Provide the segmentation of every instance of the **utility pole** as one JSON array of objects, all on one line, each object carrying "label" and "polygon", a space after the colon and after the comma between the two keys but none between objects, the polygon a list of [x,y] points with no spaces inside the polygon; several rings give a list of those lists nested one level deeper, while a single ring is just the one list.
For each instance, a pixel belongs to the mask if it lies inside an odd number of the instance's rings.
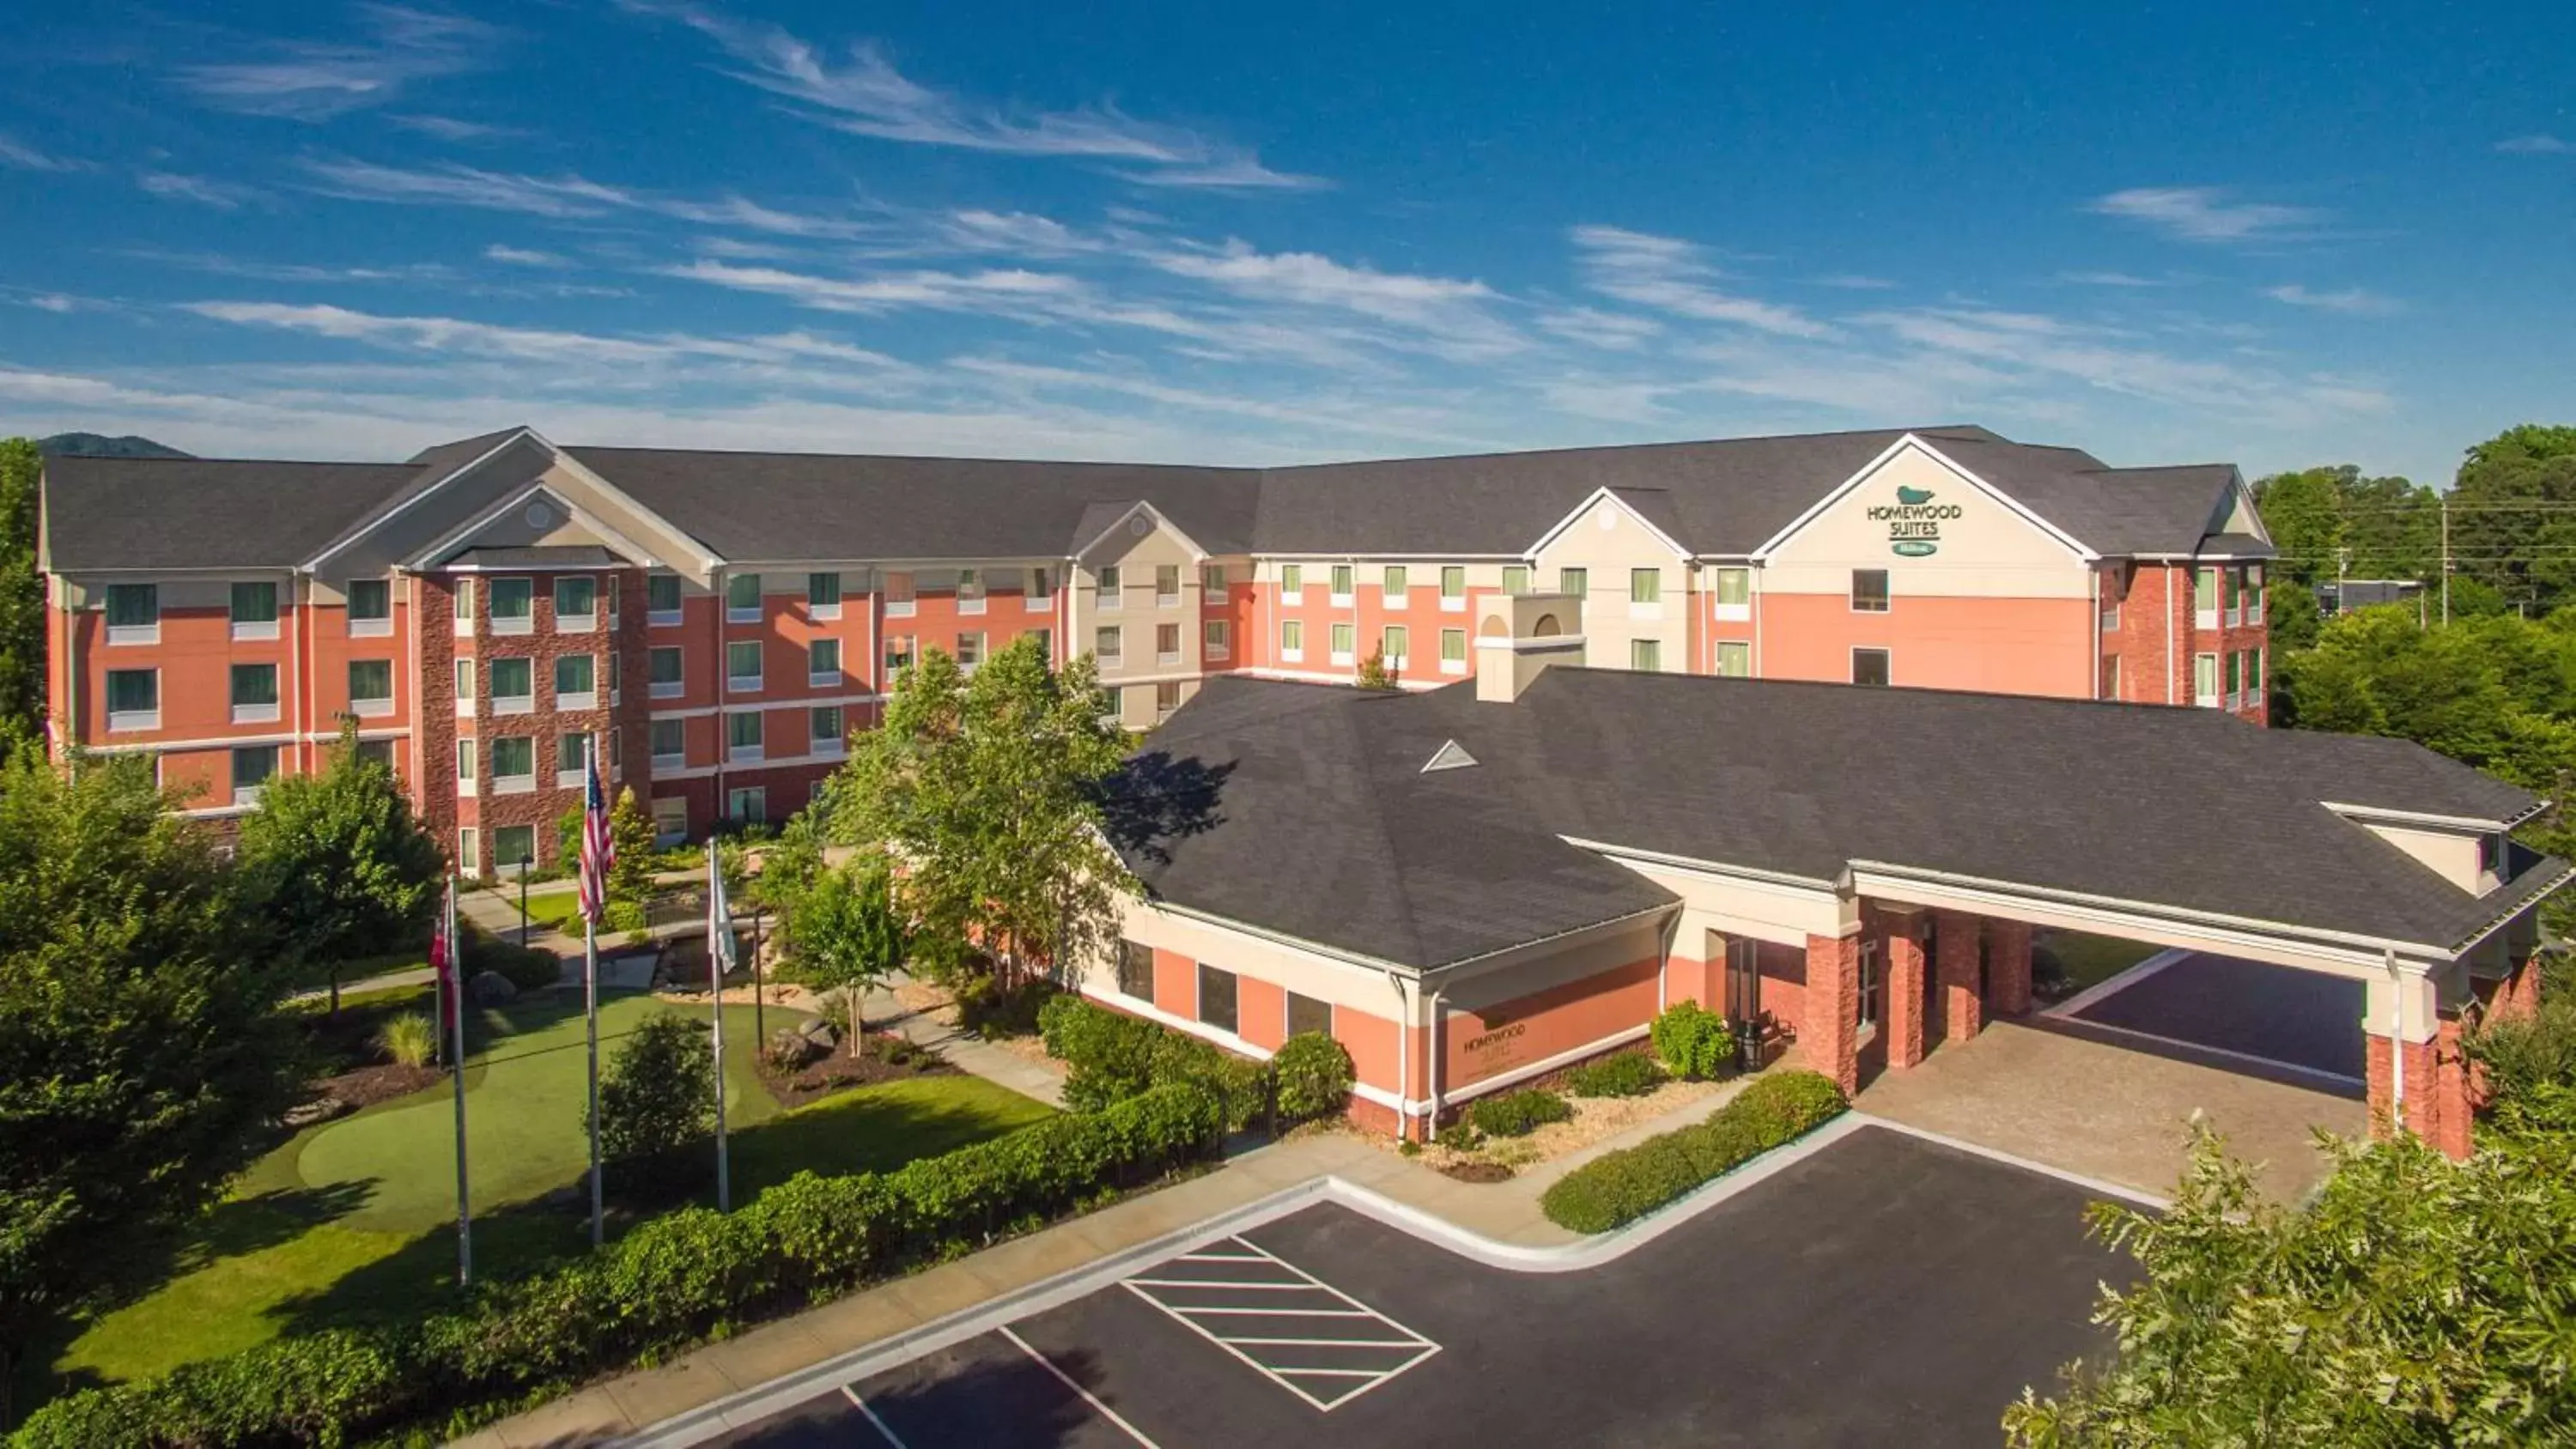
[{"label": "utility pole", "polygon": [[2448,492],[2440,496],[2441,576],[2440,581],[2441,603],[2441,622],[2446,628],[2450,618],[2450,582],[2452,563],[2450,542]]}]

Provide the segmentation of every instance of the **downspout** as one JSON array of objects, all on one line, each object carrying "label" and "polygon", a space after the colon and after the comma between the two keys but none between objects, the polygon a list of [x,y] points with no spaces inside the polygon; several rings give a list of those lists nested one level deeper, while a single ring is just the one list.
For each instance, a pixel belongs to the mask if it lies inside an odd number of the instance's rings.
[{"label": "downspout", "polygon": [[2178,661],[2175,654],[2176,632],[2176,613],[2173,584],[2182,571],[2168,562],[2165,603],[2166,643],[2165,669],[2167,686],[2167,702],[2169,706],[2176,704]]},{"label": "downspout", "polygon": [[1399,1006],[1396,1018],[1399,1028],[1399,1074],[1396,1113],[1396,1137],[1399,1142],[1408,1140],[1407,1129],[1408,1124],[1410,1044],[1410,1008],[1400,976],[1391,969],[1385,973],[1391,987],[1397,994]]},{"label": "downspout", "polygon": [[310,714],[304,687],[304,659],[307,640],[305,594],[302,577],[291,570],[287,576],[289,605],[293,612],[294,626],[290,656],[290,689],[294,699],[293,716],[289,722],[293,738],[292,755],[296,774],[310,774],[308,753],[309,735],[307,724]]},{"label": "downspout", "polygon": [[1428,1004],[1426,1031],[1426,1097],[1428,1104],[1427,1132],[1436,1131],[1441,1110],[1441,1084],[1440,1079],[1442,1004],[1445,993],[1445,985],[1433,992]]},{"label": "downspout", "polygon": [[2090,696],[2098,700],[2103,697],[2102,661],[2104,637],[2101,625],[2102,576],[2099,568],[2089,570],[2092,608],[2092,631],[2094,639],[2091,668],[2093,678]]},{"label": "downspout", "polygon": [[2392,1133],[2407,1130],[2404,1107],[2405,1101],[2405,996],[2402,986],[2402,977],[2393,949],[2383,952],[2392,988],[2391,1024],[2391,1092],[2390,1109]]},{"label": "downspout", "polygon": [[711,570],[715,643],[708,668],[715,700],[714,713],[717,734],[711,804],[713,827],[719,829],[726,821],[726,770],[730,749],[729,721],[725,709],[727,693],[727,664],[726,633],[729,605],[725,567],[718,565]]},{"label": "downspout", "polygon": [[426,819],[429,801],[424,752],[425,717],[421,712],[426,692],[421,671],[419,624],[419,575],[406,572],[402,576],[406,589],[397,626],[404,631],[410,682],[403,708],[396,717],[409,719],[408,746],[410,794]]}]

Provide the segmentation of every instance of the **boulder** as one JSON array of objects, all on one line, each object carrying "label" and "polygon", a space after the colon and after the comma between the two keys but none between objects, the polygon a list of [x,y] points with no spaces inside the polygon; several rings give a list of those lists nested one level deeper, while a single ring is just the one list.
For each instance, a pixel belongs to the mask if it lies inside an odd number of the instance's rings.
[{"label": "boulder", "polygon": [[476,1004],[484,1006],[506,1005],[516,1000],[520,989],[507,977],[495,971],[484,971],[470,978],[467,985],[468,992]]},{"label": "boulder", "polygon": [[335,1096],[325,1095],[298,1104],[287,1111],[283,1119],[284,1125],[291,1130],[334,1120],[355,1110],[354,1104]]},{"label": "boulder", "polygon": [[776,1071],[791,1072],[799,1070],[820,1057],[827,1048],[820,1046],[795,1027],[782,1027],[771,1034],[764,1056]]},{"label": "boulder", "polygon": [[839,1031],[828,1021],[818,1017],[805,1022],[795,1029],[807,1042],[823,1053],[830,1051],[839,1045],[841,1039]]}]

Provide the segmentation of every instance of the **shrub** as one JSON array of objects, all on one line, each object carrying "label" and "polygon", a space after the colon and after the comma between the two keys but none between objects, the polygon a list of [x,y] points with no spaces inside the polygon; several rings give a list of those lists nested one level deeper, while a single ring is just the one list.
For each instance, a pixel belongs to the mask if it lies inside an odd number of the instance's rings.
[{"label": "shrub", "polygon": [[1335,1039],[1322,1032],[1306,1032],[1289,1037],[1271,1059],[1279,1113],[1289,1120],[1300,1121],[1336,1114],[1345,1109],[1355,1080],[1355,1070],[1347,1050]]},{"label": "shrub", "polygon": [[1551,1221],[1579,1233],[1603,1233],[1640,1218],[1761,1154],[1797,1138],[1847,1109],[1847,1102],[1836,1084],[1817,1073],[1780,1072],[1759,1078],[1701,1123],[1656,1136],[1632,1148],[1609,1153],[1568,1173],[1542,1195],[1541,1207]]},{"label": "shrub", "polygon": [[1204,1040],[1096,1005],[1076,995],[1067,992],[1051,997],[1038,1012],[1039,1031],[1048,1054],[1068,1064],[1064,1100],[1078,1111],[1095,1110],[1155,1087],[1177,1083],[1194,1084],[1214,1093],[1224,1105],[1227,1131],[1240,1131],[1271,1109],[1272,1070],[1269,1064],[1233,1055]]},{"label": "shrub", "polygon": [[344,1443],[441,1436],[453,1417],[487,1404],[528,1401],[765,1314],[801,1306],[1075,1207],[1099,1193],[1154,1178],[1207,1154],[1220,1138],[1222,1107],[1204,1092],[1178,1085],[1149,1091],[1094,1114],[1068,1114],[886,1174],[796,1175],[729,1216],[690,1208],[646,1222],[592,1257],[528,1280],[484,1287],[472,1307],[403,1324],[293,1336],[144,1381],[68,1395],[30,1415],[11,1449],[191,1449],[211,1445]]},{"label": "shrub", "polygon": [[1038,976],[1007,987],[992,975],[978,975],[960,982],[958,990],[961,1029],[987,1040],[1028,1035],[1038,1030],[1039,1015],[1046,1003],[1060,993],[1054,983]]},{"label": "shrub", "polygon": [[1656,1055],[1676,1074],[1692,1080],[1709,1080],[1726,1072],[1734,1063],[1735,1043],[1725,1018],[1692,1001],[1686,1000],[1674,1003],[1655,1018],[1649,1033]]},{"label": "shrub", "polygon": [[706,1022],[665,1010],[646,1018],[619,1043],[598,1085],[600,1150],[604,1160],[630,1181],[650,1177],[677,1151],[712,1134],[714,1063]]},{"label": "shrub", "polygon": [[1456,1152],[1474,1152],[1484,1145],[1484,1134],[1469,1120],[1463,1118],[1435,1132],[1434,1141],[1436,1145]]},{"label": "shrub", "polygon": [[1646,1095],[1661,1085],[1664,1074],[1646,1052],[1622,1052],[1574,1067],[1565,1074],[1566,1090],[1579,1097],[1626,1097]]},{"label": "shrub", "polygon": [[1571,1108],[1561,1096],[1543,1089],[1532,1088],[1475,1099],[1466,1109],[1467,1119],[1479,1133],[1500,1137],[1524,1136],[1547,1123],[1569,1120],[1573,1114]]},{"label": "shrub", "polygon": [[430,1017],[420,1013],[406,1013],[387,1020],[377,1033],[377,1043],[392,1062],[407,1067],[421,1067],[429,1061],[436,1048],[437,1031]]},{"label": "shrub", "polygon": [[494,971],[508,979],[523,992],[551,988],[561,980],[562,961],[551,951],[496,939],[476,931],[469,933],[462,957],[465,978],[469,980],[484,971]]}]

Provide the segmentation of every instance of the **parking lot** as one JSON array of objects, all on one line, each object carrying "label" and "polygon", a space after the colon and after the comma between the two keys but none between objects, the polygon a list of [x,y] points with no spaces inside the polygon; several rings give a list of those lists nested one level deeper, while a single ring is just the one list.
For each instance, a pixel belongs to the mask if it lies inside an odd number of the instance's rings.
[{"label": "parking lot", "polygon": [[2061,1363],[2107,1346],[2088,1320],[2099,1280],[2124,1276],[2129,1265],[2085,1238],[2080,1212],[2091,1193],[2061,1180],[1870,1125],[1604,1266],[1561,1273],[1522,1273],[1469,1261],[1345,1207],[1319,1205],[1144,1267],[1124,1281],[812,1399],[720,1442],[744,1446],[1127,1446],[1305,1449],[1471,1443],[1486,1449],[1571,1445],[1996,1444],[2000,1411],[2027,1384],[2050,1387]]}]

